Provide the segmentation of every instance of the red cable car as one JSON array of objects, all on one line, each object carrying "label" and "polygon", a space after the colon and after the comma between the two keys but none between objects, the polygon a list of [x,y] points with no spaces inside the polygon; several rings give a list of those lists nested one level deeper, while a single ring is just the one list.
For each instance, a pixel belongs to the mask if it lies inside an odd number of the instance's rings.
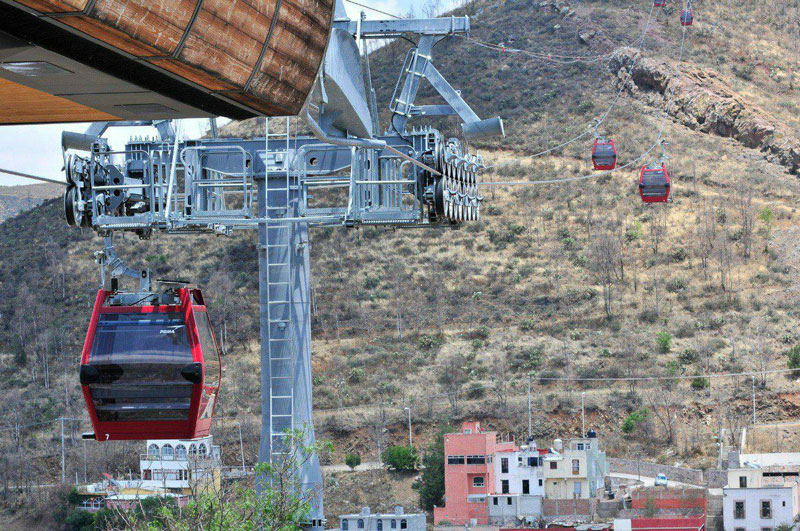
[{"label": "red cable car", "polygon": [[617,159],[617,154],[613,139],[596,138],[593,145],[592,156],[593,165],[595,170],[612,170],[616,167]]},{"label": "red cable car", "polygon": [[163,294],[137,294],[100,290],[97,296],[81,359],[80,380],[96,440],[190,439],[209,435],[220,384],[221,370],[219,351],[201,290],[178,287]]},{"label": "red cable car", "polygon": [[639,188],[642,201],[646,203],[663,203],[668,202],[670,193],[670,182],[668,172],[666,165],[662,163],[661,166],[656,165],[644,166],[641,171],[639,182]]},{"label": "red cable car", "polygon": [[666,0],[654,0],[654,7],[664,7],[666,4]]},{"label": "red cable car", "polygon": [[693,20],[694,16],[693,9],[687,8],[682,11],[680,19],[683,26],[690,26],[693,24]]}]

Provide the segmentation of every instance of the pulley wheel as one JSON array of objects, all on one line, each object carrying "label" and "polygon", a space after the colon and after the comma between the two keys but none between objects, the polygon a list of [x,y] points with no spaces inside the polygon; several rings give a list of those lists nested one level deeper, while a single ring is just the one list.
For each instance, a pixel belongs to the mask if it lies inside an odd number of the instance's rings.
[{"label": "pulley wheel", "polygon": [[72,184],[68,185],[68,186],[64,196],[64,211],[67,224],[71,226],[83,226],[84,222],[84,214],[78,209],[79,199],[79,193],[77,187]]}]

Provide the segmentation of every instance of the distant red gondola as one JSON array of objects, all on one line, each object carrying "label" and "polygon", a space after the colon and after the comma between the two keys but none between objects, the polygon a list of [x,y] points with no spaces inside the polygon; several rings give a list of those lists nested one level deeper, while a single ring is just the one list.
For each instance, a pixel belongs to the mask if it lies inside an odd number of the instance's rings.
[{"label": "distant red gondola", "polygon": [[666,0],[654,0],[654,7],[664,7],[666,4]]},{"label": "distant red gondola", "polygon": [[97,441],[204,437],[209,433],[219,389],[221,373],[219,351],[201,291],[196,289],[180,288],[160,294],[124,294],[103,290],[98,292],[81,359],[80,380]]},{"label": "distant red gondola", "polygon": [[613,139],[596,138],[593,145],[592,156],[593,166],[595,170],[612,170],[616,167],[617,159],[617,154]]},{"label": "distant red gondola", "polygon": [[643,202],[648,203],[659,203],[668,202],[670,193],[670,182],[667,168],[665,164],[660,165],[644,166],[640,172],[639,186],[640,194]]},{"label": "distant red gondola", "polygon": [[690,26],[693,24],[693,20],[694,16],[693,9],[687,8],[682,11],[680,19],[683,26]]}]

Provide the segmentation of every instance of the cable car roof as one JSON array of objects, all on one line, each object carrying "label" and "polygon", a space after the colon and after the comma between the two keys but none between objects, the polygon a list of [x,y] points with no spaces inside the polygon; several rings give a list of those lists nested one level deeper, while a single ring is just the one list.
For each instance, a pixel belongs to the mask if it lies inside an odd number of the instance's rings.
[{"label": "cable car roof", "polygon": [[0,0],[0,125],[100,121],[147,120],[225,116],[233,119],[298,114],[311,90],[331,31],[333,6],[330,1],[320,0],[321,9],[299,10],[294,4],[283,2],[275,18],[268,8],[256,8],[245,2],[223,2],[225,9],[215,3],[162,0],[148,2],[73,0]]}]

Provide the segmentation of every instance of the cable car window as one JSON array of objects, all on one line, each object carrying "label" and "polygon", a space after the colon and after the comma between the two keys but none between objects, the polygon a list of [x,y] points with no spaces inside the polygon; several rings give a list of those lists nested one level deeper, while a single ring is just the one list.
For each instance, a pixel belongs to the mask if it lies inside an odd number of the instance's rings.
[{"label": "cable car window", "polygon": [[195,319],[199,337],[204,356],[205,374],[204,380],[206,386],[217,387],[220,381],[221,371],[217,346],[208,314],[202,311],[195,311]]},{"label": "cable car window", "polygon": [[96,383],[90,383],[89,388],[99,421],[113,421],[187,420],[189,416],[193,384],[181,375],[181,371],[186,365],[192,363],[192,355],[183,315],[174,313],[141,313],[121,314],[105,313],[100,315],[92,346],[89,362],[98,372]]},{"label": "cable car window", "polygon": [[183,315],[176,313],[151,313],[117,314],[106,313],[101,314],[93,342],[90,358],[92,364],[114,363],[116,364],[128,362],[134,359],[138,363],[179,363],[184,364],[192,361],[192,355]]}]

